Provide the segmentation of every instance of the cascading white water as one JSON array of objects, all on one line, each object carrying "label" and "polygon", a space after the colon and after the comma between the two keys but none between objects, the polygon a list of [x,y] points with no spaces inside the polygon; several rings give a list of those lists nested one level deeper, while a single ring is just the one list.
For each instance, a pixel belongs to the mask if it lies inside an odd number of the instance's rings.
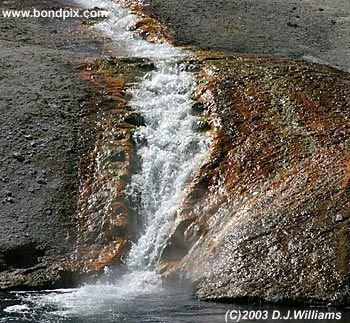
[{"label": "cascading white water", "polygon": [[191,103],[190,97],[195,83],[193,75],[179,62],[191,54],[167,44],[153,44],[149,43],[136,34],[130,31],[130,27],[137,21],[137,16],[126,9],[119,6],[112,0],[79,0],[80,4],[88,8],[98,7],[110,11],[108,20],[95,24],[93,28],[111,39],[115,47],[127,57],[139,57],[151,59],[155,66],[154,70],[146,75],[135,88],[130,90],[132,97],[130,104],[135,110],[143,114],[146,126],[140,128],[135,135],[137,150],[141,163],[141,167],[138,173],[134,174],[128,187],[128,194],[131,200],[137,195],[139,203],[138,216],[142,219],[143,229],[138,240],[134,244],[127,259],[128,272],[110,285],[97,284],[63,292],[59,291],[38,296],[26,295],[25,301],[33,303],[37,306],[53,305],[60,308],[60,315],[80,314],[87,315],[98,307],[102,308],[108,301],[132,298],[142,294],[153,293],[161,289],[161,281],[154,269],[161,248],[172,224],[176,210],[182,198],[185,187],[199,163],[203,158],[208,146],[207,139],[204,135],[195,132],[191,129],[196,118],[190,115]]},{"label": "cascading white water", "polygon": [[[190,96],[193,89],[194,80],[192,74],[184,70],[179,66],[168,61],[157,61],[156,70],[148,74],[139,87],[132,91],[133,97],[131,104],[135,109],[142,112],[145,117],[146,127],[142,127],[136,134],[136,142],[142,142],[138,150],[142,163],[141,171],[133,176],[129,188],[129,194],[140,196],[141,205],[139,209],[139,216],[144,224],[144,232],[138,241],[132,248],[128,260],[128,264],[131,268],[144,269],[153,265],[156,261],[163,243],[173,221],[175,212],[178,206],[187,182],[206,150],[207,145],[204,136],[194,132],[191,127],[196,120],[189,114],[191,101]],[[142,144],[146,141],[146,145]]]},{"label": "cascading white water", "polygon": [[151,59],[155,66],[155,70],[147,74],[137,88],[131,90],[132,98],[130,105],[144,115],[146,126],[141,128],[136,134],[135,139],[138,144],[146,141],[147,145],[139,144],[138,151],[142,164],[140,172],[133,176],[128,190],[132,200],[132,195],[138,195],[140,199],[139,216],[142,220],[145,230],[138,241],[133,246],[127,261],[130,268],[141,270],[151,267],[156,261],[159,251],[170,228],[176,209],[179,204],[186,183],[206,151],[207,145],[205,137],[191,130],[195,119],[190,115],[191,93],[195,82],[192,73],[185,70],[181,64],[177,64],[178,60],[189,55],[189,53],[166,44],[150,44],[134,33],[129,30],[137,21],[138,17],[125,8],[118,6],[113,0],[81,0],[82,3],[91,7],[96,6],[109,11],[109,19],[94,26],[94,28],[110,38],[116,48],[121,49],[124,55]]},{"label": "cascading white water", "polygon": [[141,38],[138,34],[131,31],[130,30],[137,22],[139,18],[128,9],[117,4],[117,1],[111,0],[74,0],[78,3],[86,8],[99,8],[108,12],[108,19],[102,21],[94,25],[93,27],[97,32],[110,39],[113,48],[120,56],[150,58],[157,60],[175,59],[177,57],[184,57],[189,54],[181,50],[166,44],[160,44],[150,43]]},{"label": "cascading white water", "polygon": [[133,245],[126,264],[133,269],[143,270],[152,266],[157,259],[159,251],[170,228],[176,209],[179,204],[183,190],[187,181],[207,150],[206,137],[191,130],[195,121],[194,117],[190,115],[191,101],[190,97],[195,83],[192,73],[185,70],[182,65],[176,62],[191,54],[168,44],[151,44],[129,30],[139,18],[128,9],[121,7],[112,0],[78,0],[82,4],[90,8],[97,7],[109,11],[109,19],[94,25],[95,29],[110,38],[115,48],[128,57],[138,57],[151,59],[155,66],[155,70],[147,74],[138,87],[130,91],[132,95],[131,106],[137,111],[141,112],[145,118],[146,126],[141,128],[134,137],[137,143],[147,142],[147,145],[139,144],[138,153],[142,163],[140,172],[133,176],[128,190],[131,200],[133,195],[139,195],[141,203],[138,216],[142,219],[145,229],[138,242]]}]

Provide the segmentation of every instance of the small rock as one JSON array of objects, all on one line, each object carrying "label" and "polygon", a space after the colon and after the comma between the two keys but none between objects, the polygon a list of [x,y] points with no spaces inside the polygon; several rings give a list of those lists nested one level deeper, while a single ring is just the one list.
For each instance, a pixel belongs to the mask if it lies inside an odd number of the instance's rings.
[{"label": "small rock", "polygon": [[40,177],[37,181],[38,184],[42,185],[46,185],[47,183],[47,181],[45,179],[41,178]]},{"label": "small rock", "polygon": [[299,25],[294,23],[289,22],[286,24],[290,27],[296,28],[301,27]]},{"label": "small rock", "polygon": [[12,197],[13,195],[11,191],[5,191],[4,193],[6,194],[3,194],[7,197]]},{"label": "small rock", "polygon": [[210,130],[211,126],[209,121],[207,119],[201,118],[195,122],[193,126],[193,130],[198,131],[206,131]]},{"label": "small rock", "polygon": [[204,104],[200,102],[197,102],[192,105],[191,110],[192,114],[197,115],[203,113],[205,109],[205,105]]},{"label": "small rock", "polygon": [[25,161],[25,157],[21,154],[18,152],[14,152],[12,156],[13,156],[13,158],[20,162],[24,162]]},{"label": "small rock", "polygon": [[13,197],[9,196],[10,197],[6,197],[3,201],[3,202],[8,203],[9,203],[13,204],[15,201]]},{"label": "small rock", "polygon": [[131,124],[131,125],[140,126],[145,126],[145,121],[143,116],[138,113],[131,113],[129,114],[128,114],[123,118],[125,122]]},{"label": "small rock", "polygon": [[337,214],[335,218],[335,222],[339,222],[343,221],[343,216],[341,214]]}]

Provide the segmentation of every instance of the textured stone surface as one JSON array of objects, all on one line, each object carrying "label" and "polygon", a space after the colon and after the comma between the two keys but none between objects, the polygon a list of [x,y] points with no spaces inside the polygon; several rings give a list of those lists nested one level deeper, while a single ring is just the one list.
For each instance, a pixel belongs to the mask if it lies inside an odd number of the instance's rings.
[{"label": "textured stone surface", "polygon": [[174,227],[162,254],[159,270],[166,276],[178,275],[195,283],[198,296],[203,299],[227,299],[255,298],[271,301],[293,300],[298,301],[320,301],[340,303],[349,303],[349,244],[350,190],[349,173],[350,151],[350,82],[349,75],[324,66],[296,62],[259,58],[225,57],[219,54],[204,54],[200,56],[205,72],[202,76],[204,80],[196,95],[212,119],[212,142],[209,155],[193,181],[188,194],[177,214]]},{"label": "textured stone surface", "polygon": [[280,0],[266,0],[262,1],[246,0],[146,0],[148,10],[164,24],[178,43],[196,45],[202,48],[207,49],[248,54],[271,55],[292,58],[304,58],[338,67],[350,72],[350,2],[345,0],[294,0],[290,1]]},{"label": "textured stone surface", "polygon": [[[63,284],[64,277],[60,277],[60,267],[54,264],[61,261],[71,252],[75,236],[75,225],[74,216],[78,191],[78,168],[80,153],[85,149],[80,139],[84,132],[81,126],[81,106],[92,87],[82,81],[72,64],[73,60],[97,56],[100,52],[93,40],[89,41],[77,31],[81,21],[76,19],[66,21],[50,19],[10,19],[0,18],[0,109],[1,115],[0,134],[0,288],[50,287],[60,280]],[[1,1],[0,9],[28,9],[33,5],[38,9],[51,9],[63,4],[56,1],[11,1]]]},{"label": "textured stone surface", "polygon": [[[99,102],[92,100],[87,107],[90,115],[85,125],[86,129],[94,129],[93,148],[89,154],[83,157],[80,176],[81,185],[77,216],[78,220],[76,252],[67,266],[67,269],[90,275],[95,275],[101,272],[105,266],[114,265],[121,261],[122,256],[129,250],[131,238],[133,234],[132,212],[125,194],[126,186],[136,162],[133,152],[133,144],[132,135],[134,130],[143,123],[143,118],[135,112],[127,105],[128,99],[126,89],[129,83],[133,84],[136,74],[153,68],[153,65],[142,59],[117,59],[110,58],[81,66],[83,78],[92,83],[104,93],[104,100]],[[91,125],[91,115],[95,117]]]}]

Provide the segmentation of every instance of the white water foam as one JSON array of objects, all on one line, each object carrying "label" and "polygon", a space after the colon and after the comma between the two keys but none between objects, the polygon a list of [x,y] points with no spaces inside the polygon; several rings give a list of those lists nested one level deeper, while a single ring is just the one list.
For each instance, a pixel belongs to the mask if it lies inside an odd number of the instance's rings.
[{"label": "white water foam", "polygon": [[[40,312],[43,308],[52,307],[51,313],[56,317],[72,317],[77,316],[81,318],[94,316],[97,313],[103,313],[110,310],[114,304],[124,305],[131,299],[137,298],[141,295],[145,296],[157,293],[161,290],[161,282],[157,274],[153,271],[134,271],[124,275],[111,284],[102,284],[86,285],[80,288],[74,289],[61,289],[46,291],[39,293],[34,292],[32,293],[24,292],[19,295],[22,301],[27,304],[10,306],[4,310],[9,313],[17,313],[21,312],[24,314],[32,312]],[[47,312],[43,314],[49,319],[50,315]]]},{"label": "white water foam", "polygon": [[30,309],[28,305],[24,304],[20,305],[15,305],[9,306],[4,309],[4,312],[11,313],[27,312]]},{"label": "white water foam", "polygon": [[172,59],[179,57],[188,55],[188,53],[164,43],[164,44],[149,43],[137,34],[129,30],[135,25],[139,18],[136,14],[133,13],[127,8],[122,7],[112,0],[76,0],[79,4],[87,8],[92,8],[96,7],[105,10],[109,13],[108,18],[94,25],[93,28],[105,37],[107,37],[111,40],[113,48],[122,55],[129,57],[135,57],[152,58],[157,60]]},{"label": "white water foam", "polygon": [[132,177],[130,188],[130,194],[139,196],[141,201],[139,215],[142,220],[145,230],[139,240],[132,248],[128,260],[128,265],[132,268],[150,268],[156,263],[161,248],[172,224],[176,210],[182,198],[184,189],[194,170],[202,159],[207,149],[207,144],[203,135],[193,132],[192,127],[196,117],[190,115],[191,102],[190,97],[193,90],[194,81],[192,73],[184,71],[181,67],[167,62],[157,62],[157,70],[148,74],[139,88],[132,91],[133,98],[130,103],[137,110],[142,112],[145,117],[147,127],[143,127],[136,133],[136,141],[142,143],[146,141],[146,145],[141,144],[138,150],[142,163],[141,171]]},{"label": "white water foam", "polygon": [[158,293],[162,288],[161,280],[154,270],[162,246],[168,234],[185,188],[193,173],[206,153],[208,145],[206,137],[191,130],[196,118],[190,115],[191,103],[190,97],[195,81],[191,72],[186,71],[183,65],[176,62],[181,58],[188,57],[189,53],[175,48],[168,44],[151,44],[129,30],[137,20],[137,16],[126,9],[119,6],[112,0],[82,0],[78,2],[89,8],[97,7],[108,10],[110,14],[108,20],[95,24],[93,28],[113,40],[116,47],[121,48],[127,57],[139,57],[151,59],[155,66],[155,70],[147,74],[137,87],[131,90],[132,98],[130,104],[135,110],[141,112],[145,119],[146,126],[140,128],[135,137],[139,157],[142,165],[140,171],[133,175],[127,191],[131,200],[137,195],[139,201],[138,215],[142,220],[144,229],[138,241],[134,243],[127,259],[128,272],[111,284],[87,285],[77,289],[40,294],[23,294],[22,299],[24,303],[29,302],[37,307],[53,306],[60,309],[54,313],[60,316],[79,315],[84,316],[97,311],[102,311],[113,303],[134,298],[143,295]]}]

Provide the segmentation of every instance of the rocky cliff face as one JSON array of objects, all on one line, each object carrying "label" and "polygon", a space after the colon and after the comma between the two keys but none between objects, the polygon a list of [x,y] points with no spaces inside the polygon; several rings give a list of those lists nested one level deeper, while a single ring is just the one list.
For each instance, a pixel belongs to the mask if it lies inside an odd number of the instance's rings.
[{"label": "rocky cliff face", "polygon": [[200,54],[200,60],[204,69],[202,86],[197,91],[197,103],[194,108],[201,109],[211,120],[211,130],[212,142],[209,154],[203,166],[199,169],[177,214],[174,226],[162,254],[159,270],[166,277],[177,275],[195,284],[197,296],[203,299],[260,299],[268,301],[295,300],[293,301],[348,303],[350,299],[349,290],[350,144],[350,79],[348,74],[320,65],[263,58],[237,57],[224,57],[219,54]]}]

